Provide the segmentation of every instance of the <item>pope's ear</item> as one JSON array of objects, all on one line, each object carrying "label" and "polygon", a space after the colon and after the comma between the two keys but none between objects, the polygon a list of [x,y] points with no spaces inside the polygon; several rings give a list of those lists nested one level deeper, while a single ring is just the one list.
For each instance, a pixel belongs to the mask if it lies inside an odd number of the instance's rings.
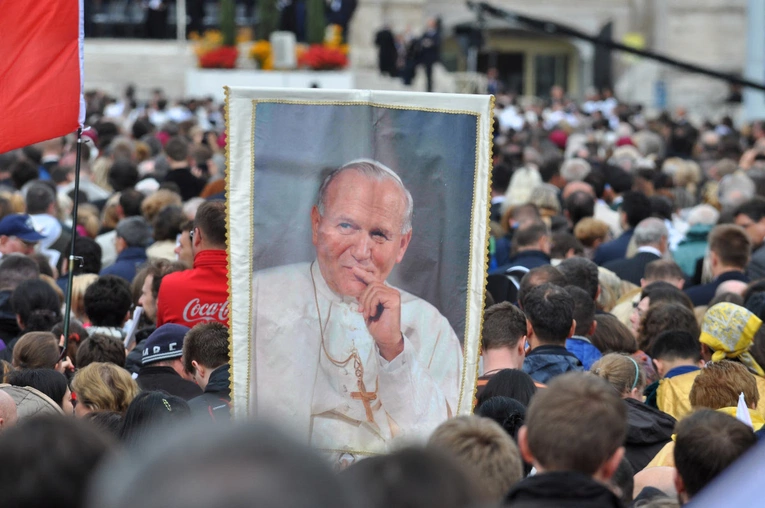
[{"label": "pope's ear", "polygon": [[411,240],[412,234],[411,228],[406,234],[402,235],[400,240],[399,251],[396,258],[396,263],[400,263],[402,260],[406,251]]},{"label": "pope's ear", "polygon": [[321,216],[318,210],[317,206],[313,206],[311,210],[312,241],[315,247],[318,242],[318,231],[319,225],[321,218]]}]

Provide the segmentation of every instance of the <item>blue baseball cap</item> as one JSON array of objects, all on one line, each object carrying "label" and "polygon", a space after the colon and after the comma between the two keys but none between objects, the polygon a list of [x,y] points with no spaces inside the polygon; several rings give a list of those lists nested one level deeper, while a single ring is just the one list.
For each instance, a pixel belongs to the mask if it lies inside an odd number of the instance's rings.
[{"label": "blue baseball cap", "polygon": [[5,236],[14,236],[26,242],[36,242],[41,240],[45,237],[37,231],[34,227],[31,217],[26,214],[10,214],[0,220],[0,235]]}]

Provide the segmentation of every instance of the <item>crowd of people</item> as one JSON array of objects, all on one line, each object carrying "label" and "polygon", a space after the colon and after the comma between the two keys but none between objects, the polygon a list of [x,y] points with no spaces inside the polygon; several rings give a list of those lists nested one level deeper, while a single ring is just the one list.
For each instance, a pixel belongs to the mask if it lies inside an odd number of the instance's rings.
[{"label": "crowd of people", "polygon": [[378,49],[378,68],[381,74],[401,78],[405,85],[411,85],[418,66],[422,65],[425,71],[427,92],[433,91],[433,66],[441,60],[441,28],[439,19],[430,18],[422,34],[418,35],[409,27],[401,33],[395,33],[387,23],[375,34],[374,42]]},{"label": "crowd of people", "polygon": [[[144,104],[129,89],[122,99],[87,93],[88,119],[78,194],[74,187],[75,140],[71,135],[0,155],[0,421],[0,489],[7,507],[248,506],[315,507],[678,506],[714,493],[714,480],[755,446],[765,424],[765,327],[765,125],[757,123],[737,129],[729,119],[693,125],[682,110],[651,119],[605,92],[577,105],[556,87],[547,101],[525,103],[498,95],[494,137],[489,260],[481,362],[473,415],[448,418],[427,440],[387,454],[355,461],[341,472],[281,430],[263,422],[230,422],[228,288],[223,115],[213,101],[192,99],[170,104],[159,90]],[[72,289],[69,335],[64,337],[65,294]],[[80,205],[75,221],[70,217],[75,197]],[[73,237],[75,258],[68,259]]]}]

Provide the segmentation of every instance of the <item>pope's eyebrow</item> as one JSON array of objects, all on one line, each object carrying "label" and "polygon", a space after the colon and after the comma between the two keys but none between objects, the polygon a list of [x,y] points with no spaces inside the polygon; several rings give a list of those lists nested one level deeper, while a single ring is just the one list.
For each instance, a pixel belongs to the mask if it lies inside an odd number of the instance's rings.
[{"label": "pope's eyebrow", "polygon": [[370,231],[371,236],[372,235],[378,234],[388,239],[390,235],[388,231],[384,229],[380,228],[375,228]]}]

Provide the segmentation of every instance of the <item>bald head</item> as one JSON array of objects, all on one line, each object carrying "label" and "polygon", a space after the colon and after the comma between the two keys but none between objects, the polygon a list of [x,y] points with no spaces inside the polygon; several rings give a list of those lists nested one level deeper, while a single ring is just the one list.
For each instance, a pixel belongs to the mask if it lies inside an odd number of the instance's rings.
[{"label": "bald head", "polygon": [[576,192],[584,192],[590,195],[594,198],[596,197],[593,187],[588,183],[581,181],[574,181],[567,184],[564,188],[562,192],[562,198],[565,200],[571,195]]},{"label": "bald head", "polygon": [[739,295],[743,295],[744,292],[747,288],[747,283],[742,281],[734,280],[729,280],[721,283],[716,289],[715,296],[718,296],[727,293],[731,293]]},{"label": "bald head", "polygon": [[0,389],[0,431],[4,430],[14,425],[17,421],[17,410],[16,405],[12,397],[3,390]]}]

